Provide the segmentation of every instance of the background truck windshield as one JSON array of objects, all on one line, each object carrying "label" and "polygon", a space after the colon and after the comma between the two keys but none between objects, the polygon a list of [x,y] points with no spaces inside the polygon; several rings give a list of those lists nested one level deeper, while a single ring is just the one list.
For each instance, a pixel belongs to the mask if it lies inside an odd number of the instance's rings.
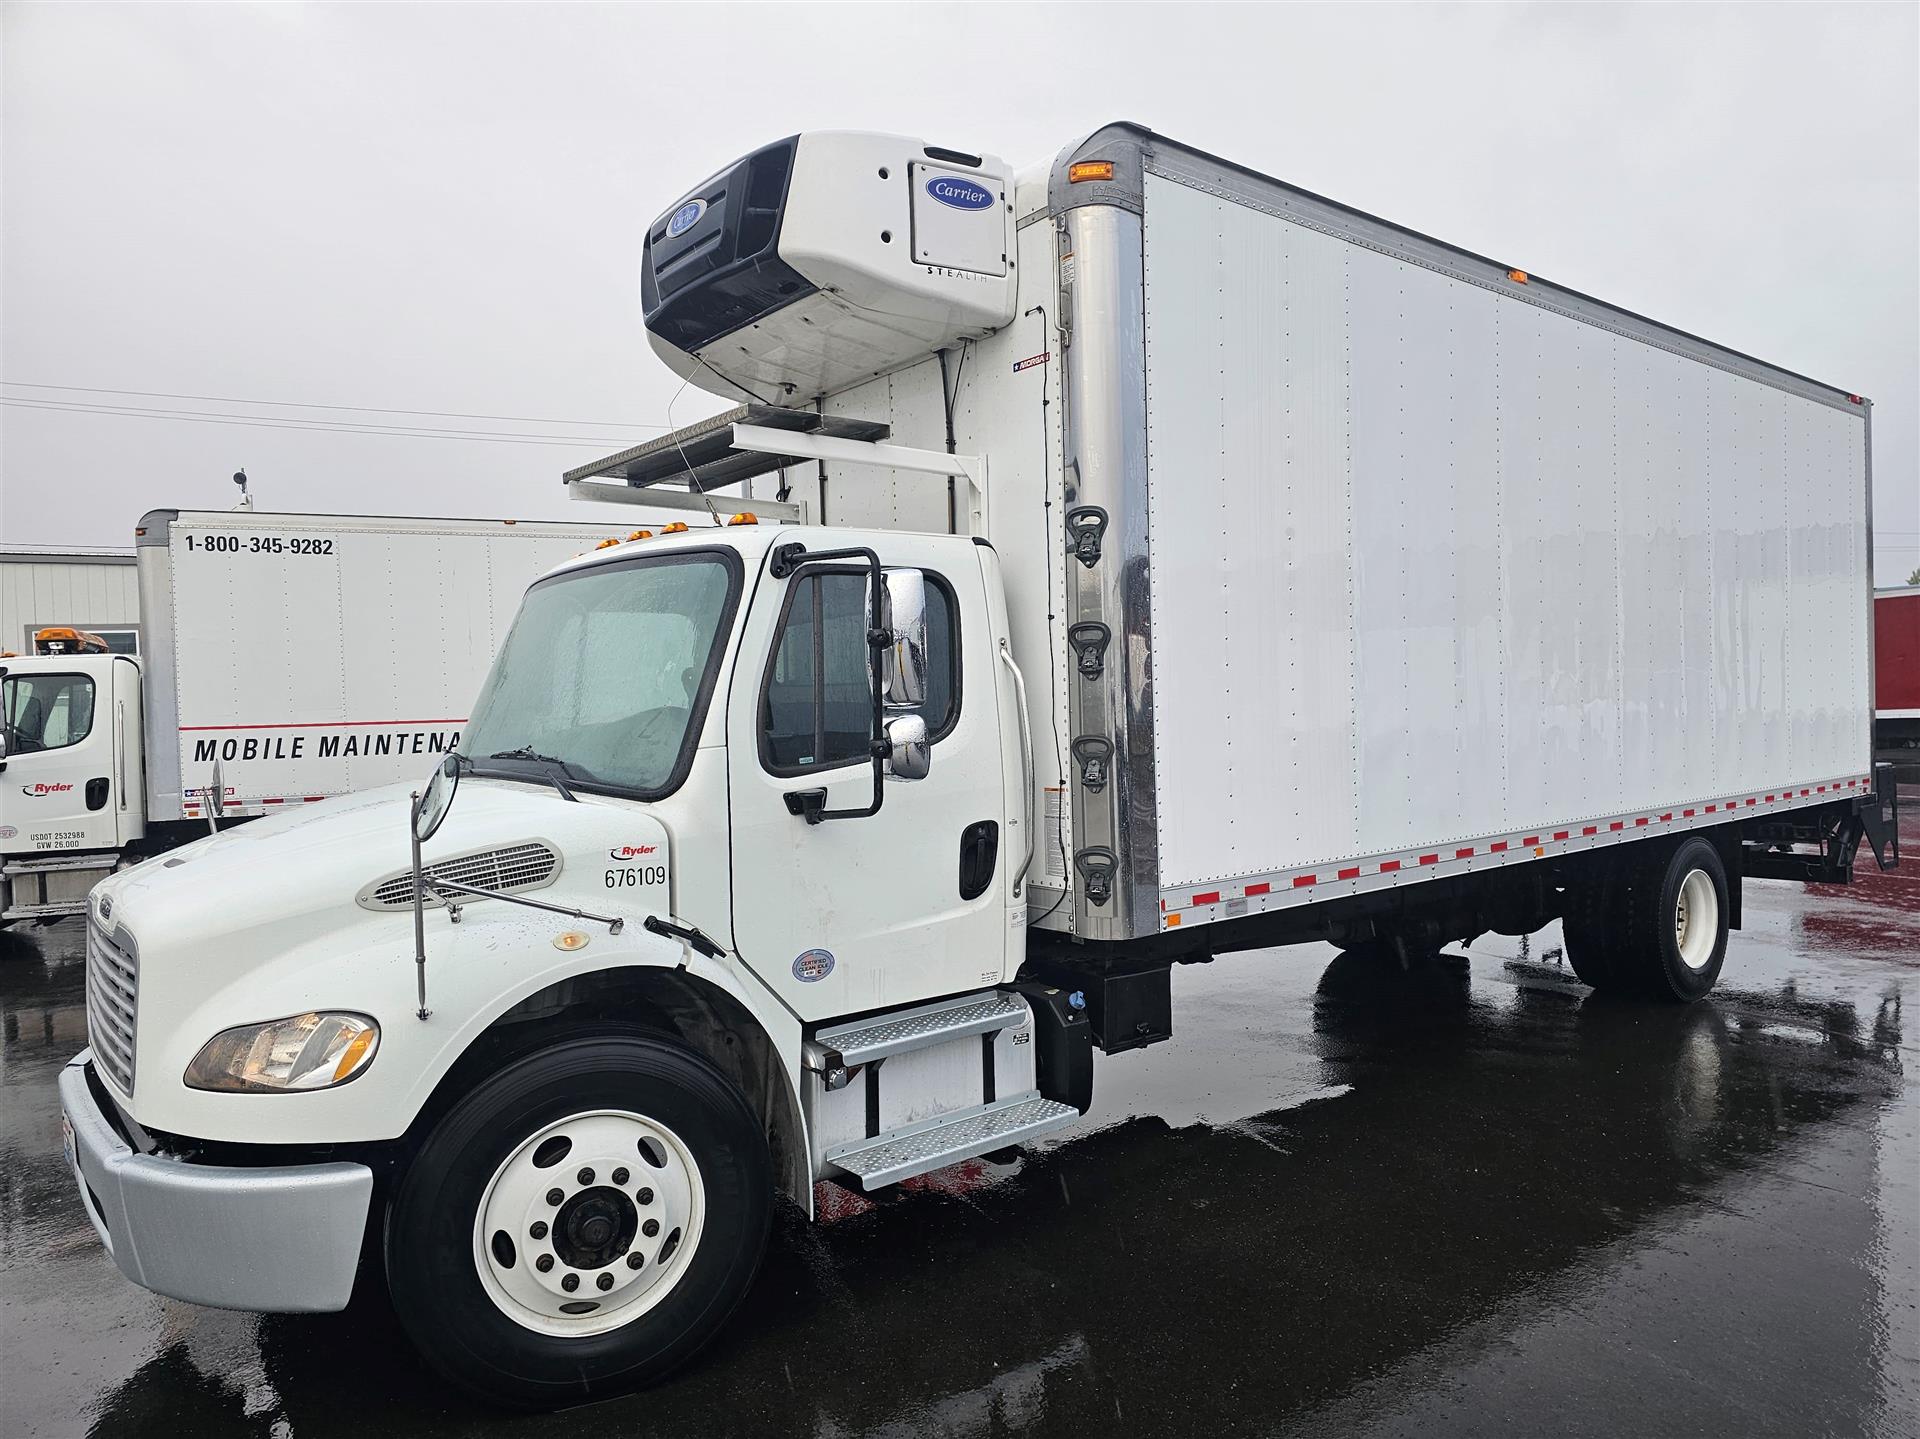
[{"label": "background truck windshield", "polygon": [[675,786],[690,728],[704,708],[705,681],[734,606],[734,569],[722,555],[702,553],[667,556],[585,570],[540,583],[529,591],[484,688],[460,747],[482,774],[548,758],[561,762],[569,779],[645,794],[661,793]]},{"label": "background truck windshield", "polygon": [[0,685],[0,699],[11,753],[21,754],[65,747],[82,741],[91,733],[94,705],[94,685],[91,678],[78,674],[9,675]]}]

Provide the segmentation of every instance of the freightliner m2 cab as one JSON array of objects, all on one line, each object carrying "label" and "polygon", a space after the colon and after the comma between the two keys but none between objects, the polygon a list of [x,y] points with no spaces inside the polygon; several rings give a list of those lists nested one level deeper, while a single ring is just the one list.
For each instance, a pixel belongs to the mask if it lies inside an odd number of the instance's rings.
[{"label": "freightliner m2 cab", "polygon": [[697,523],[615,538],[531,584],[453,755],[421,782],[328,801],[212,836],[102,882],[87,914],[90,1046],[60,1078],[81,1198],[119,1268],[153,1290],[206,1304],[277,1311],[342,1308],[369,1251],[422,1355],[461,1385],[509,1405],[557,1405],[655,1379],[687,1359],[733,1310],[754,1273],[778,1194],[810,1209],[819,1182],[865,1190],[1054,1135],[1090,1108],[1095,1060],[1169,1039],[1176,964],[1311,939],[1420,957],[1447,941],[1563,923],[1570,963],[1593,988],[1662,1002],[1700,1000],[1721,972],[1746,878],[1845,881],[1862,841],[1892,863],[1892,794],[1870,763],[1863,401],[1123,124],[1029,171],[902,137],[809,133],[757,150],[674,201],[646,231],[642,291],[655,354],[736,408],[568,475],[574,494],[687,510]]}]

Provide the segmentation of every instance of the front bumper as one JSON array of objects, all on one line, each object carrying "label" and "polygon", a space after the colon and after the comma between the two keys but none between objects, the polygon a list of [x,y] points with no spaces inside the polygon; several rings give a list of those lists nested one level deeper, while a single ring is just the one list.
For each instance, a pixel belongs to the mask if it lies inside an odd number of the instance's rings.
[{"label": "front bumper", "polygon": [[89,1050],[82,1050],[59,1075],[63,1115],[72,1133],[70,1156],[87,1215],[121,1272],[133,1282],[163,1295],[213,1307],[269,1312],[331,1312],[346,1307],[356,1273],[372,1191],[373,1173],[366,1165],[338,1162],[253,1168],[193,1164],[133,1151],[110,1121],[88,1083]]}]

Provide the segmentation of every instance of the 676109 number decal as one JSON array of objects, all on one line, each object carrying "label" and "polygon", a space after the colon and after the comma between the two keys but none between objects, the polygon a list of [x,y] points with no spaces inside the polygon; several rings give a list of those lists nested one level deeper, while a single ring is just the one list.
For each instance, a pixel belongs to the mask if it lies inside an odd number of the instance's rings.
[{"label": "676109 number decal", "polygon": [[667,881],[667,865],[634,865],[620,868],[610,868],[605,873],[606,887],[610,889],[664,885]]}]

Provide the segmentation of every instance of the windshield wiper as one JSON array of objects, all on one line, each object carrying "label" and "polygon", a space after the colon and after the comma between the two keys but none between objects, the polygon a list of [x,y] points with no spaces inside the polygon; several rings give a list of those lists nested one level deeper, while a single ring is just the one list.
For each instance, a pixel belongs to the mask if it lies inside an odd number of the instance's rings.
[{"label": "windshield wiper", "polygon": [[576,802],[576,798],[565,781],[566,762],[554,757],[538,753],[524,745],[513,750],[498,752],[488,755],[489,759],[506,759],[530,761],[545,766],[541,774],[567,802]]}]

